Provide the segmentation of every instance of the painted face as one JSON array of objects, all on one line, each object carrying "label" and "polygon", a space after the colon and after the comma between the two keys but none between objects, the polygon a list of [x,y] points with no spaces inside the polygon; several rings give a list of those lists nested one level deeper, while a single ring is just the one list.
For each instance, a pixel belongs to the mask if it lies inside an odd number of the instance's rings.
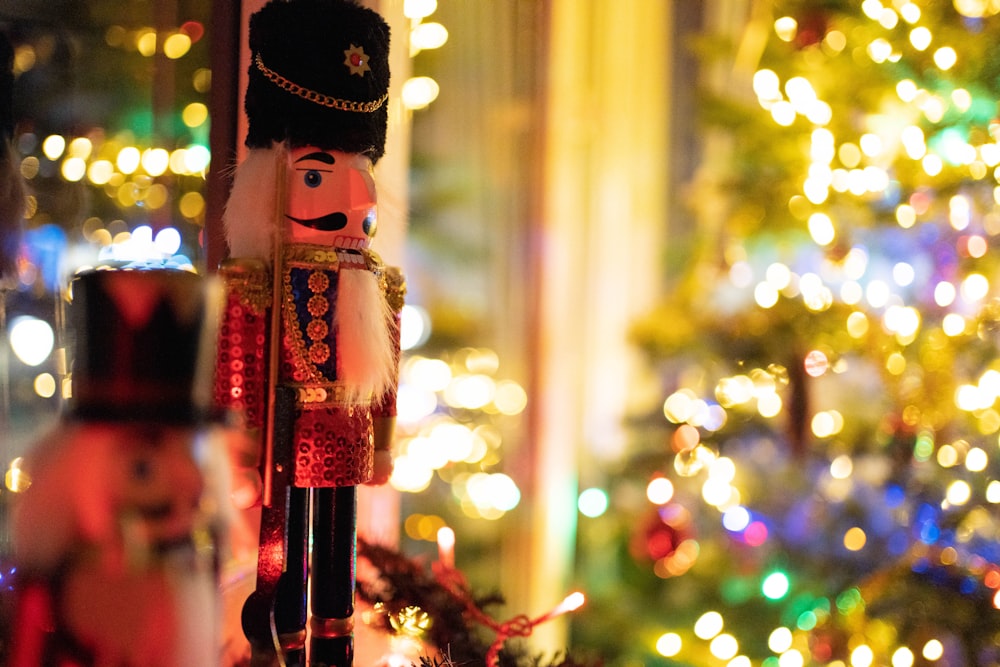
[{"label": "painted face", "polygon": [[307,146],[293,149],[289,152],[289,162],[287,172],[287,204],[286,217],[289,222],[289,240],[294,243],[308,243],[347,248],[368,248],[376,230],[376,197],[371,160],[364,155],[322,150]]}]

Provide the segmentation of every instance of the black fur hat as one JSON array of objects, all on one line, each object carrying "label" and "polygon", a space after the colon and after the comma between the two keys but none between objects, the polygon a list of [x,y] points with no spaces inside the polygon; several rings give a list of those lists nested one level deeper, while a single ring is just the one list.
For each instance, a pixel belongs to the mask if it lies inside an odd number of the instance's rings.
[{"label": "black fur hat", "polygon": [[375,162],[384,154],[387,119],[387,98],[389,82],[389,27],[379,14],[348,0],[272,0],[250,18],[249,41],[251,56],[246,104],[249,126],[246,144],[252,148],[267,148],[274,142],[288,142],[291,146],[314,145],[323,149],[366,154]]}]

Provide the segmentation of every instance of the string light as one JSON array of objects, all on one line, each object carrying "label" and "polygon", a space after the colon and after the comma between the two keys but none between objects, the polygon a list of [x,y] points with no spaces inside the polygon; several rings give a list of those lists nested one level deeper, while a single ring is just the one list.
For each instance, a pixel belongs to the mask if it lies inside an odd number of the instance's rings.
[{"label": "string light", "polygon": [[476,622],[494,632],[495,638],[486,655],[485,664],[489,667],[497,667],[499,663],[499,653],[508,639],[529,636],[537,626],[578,609],[585,603],[585,595],[579,591],[568,594],[558,605],[548,612],[534,618],[523,615],[519,615],[505,621],[498,621],[487,614],[476,604],[463,574],[453,566],[454,532],[449,529],[443,529],[438,532],[439,554],[444,555],[433,566],[435,578],[454,600],[464,606],[468,615]]}]

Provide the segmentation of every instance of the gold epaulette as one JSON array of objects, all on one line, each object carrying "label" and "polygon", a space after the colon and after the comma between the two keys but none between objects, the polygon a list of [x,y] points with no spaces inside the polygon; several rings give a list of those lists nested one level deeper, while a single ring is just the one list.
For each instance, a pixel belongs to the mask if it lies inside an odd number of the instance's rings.
[{"label": "gold epaulette", "polygon": [[223,281],[227,292],[237,295],[242,305],[258,315],[262,315],[271,304],[269,272],[266,265],[262,260],[251,258],[231,258],[223,261],[220,265],[218,273]]},{"label": "gold epaulette", "polygon": [[387,266],[384,270],[384,285],[387,302],[394,312],[399,313],[404,306],[405,296],[407,288],[405,278],[400,268],[393,266]]}]

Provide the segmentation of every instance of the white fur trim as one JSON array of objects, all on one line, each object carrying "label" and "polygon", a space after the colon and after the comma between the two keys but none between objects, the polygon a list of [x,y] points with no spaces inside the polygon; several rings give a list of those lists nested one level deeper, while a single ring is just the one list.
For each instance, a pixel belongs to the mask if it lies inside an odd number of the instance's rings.
[{"label": "white fur trim", "polygon": [[390,388],[394,377],[395,355],[389,324],[392,313],[375,274],[366,270],[342,269],[339,273],[338,297],[336,307],[336,317],[339,375],[347,387],[346,400],[351,404],[381,399],[383,393]]},{"label": "white fur trim", "polygon": [[279,224],[277,208],[278,179],[286,158],[285,144],[276,144],[271,149],[251,149],[244,161],[235,168],[233,184],[222,219],[231,256],[238,258],[257,258],[271,264],[274,235]]}]

